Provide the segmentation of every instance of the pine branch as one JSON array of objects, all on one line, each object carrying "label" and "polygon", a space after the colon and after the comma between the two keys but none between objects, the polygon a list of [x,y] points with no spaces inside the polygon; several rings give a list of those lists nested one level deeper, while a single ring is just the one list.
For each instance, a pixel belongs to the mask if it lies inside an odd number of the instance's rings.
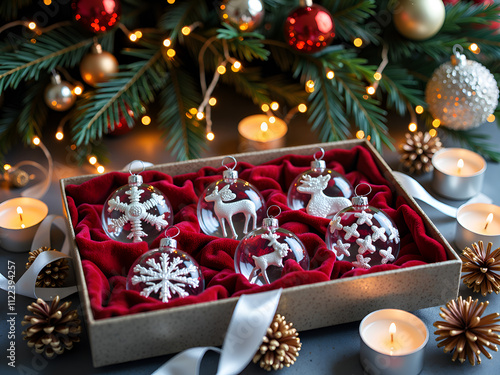
[{"label": "pine branch", "polygon": [[160,92],[159,98],[159,102],[161,106],[158,116],[158,123],[159,127],[165,130],[165,137],[167,140],[167,148],[177,155],[177,160],[186,160],[200,157],[202,152],[206,147],[203,128],[200,125],[193,117],[189,118],[189,109],[197,107],[201,100],[197,91],[196,86],[190,74],[177,67],[171,62],[167,62],[169,73],[165,88]]},{"label": "pine branch", "polygon": [[137,61],[122,68],[110,81],[99,84],[95,92],[88,93],[79,102],[75,111],[75,115],[72,120],[73,138],[76,145],[87,144],[101,137],[109,131],[114,130],[114,124],[120,121],[122,115],[131,127],[134,120],[128,112],[129,108],[135,113],[140,113],[142,106],[154,101],[154,93],[160,89],[165,83],[165,65],[162,58],[161,51],[143,50],[141,52],[129,51],[129,54],[139,55],[148,58]]},{"label": "pine branch", "polygon": [[267,60],[270,54],[268,50],[264,48],[262,41],[265,37],[261,34],[256,32],[248,32],[242,33],[235,28],[229,25],[224,23],[222,28],[217,29],[217,37],[227,41],[229,50],[240,59],[250,62],[255,59]]},{"label": "pine branch", "polygon": [[59,65],[65,67],[72,67],[79,64],[88,48],[92,43],[92,39],[83,39],[80,34],[71,28],[60,28],[42,35],[38,38],[36,43],[27,42],[20,46],[18,51],[8,53],[0,54],[0,93],[4,91],[7,87],[17,88],[20,82],[32,79],[38,80],[41,72],[45,71],[47,72],[55,68]]},{"label": "pine branch", "polygon": [[169,38],[174,42],[179,38],[182,43],[183,36],[180,32],[184,26],[193,24],[202,20],[207,20],[209,11],[205,1],[193,0],[176,1],[173,5],[168,5],[167,9],[158,22],[158,27],[162,30],[171,32]]},{"label": "pine branch", "polygon": [[270,103],[272,100],[265,81],[260,73],[262,71],[258,68],[248,68],[243,71],[237,72],[239,73],[228,72],[222,76],[222,82],[229,84],[234,87],[235,91],[240,94],[244,95],[252,100],[256,105],[260,105],[264,103]]},{"label": "pine branch", "polygon": [[500,11],[500,4],[484,5],[477,5],[461,1],[456,4],[446,6],[446,17],[441,32],[458,32],[465,27],[466,28],[470,28],[470,24],[483,25],[487,25],[493,21],[497,21]]},{"label": "pine branch", "polygon": [[493,143],[488,143],[489,136],[485,134],[479,134],[469,130],[456,130],[445,127],[440,127],[440,131],[441,131],[457,140],[463,145],[464,145],[487,158],[495,162],[500,162],[500,151],[498,151],[498,145]]}]

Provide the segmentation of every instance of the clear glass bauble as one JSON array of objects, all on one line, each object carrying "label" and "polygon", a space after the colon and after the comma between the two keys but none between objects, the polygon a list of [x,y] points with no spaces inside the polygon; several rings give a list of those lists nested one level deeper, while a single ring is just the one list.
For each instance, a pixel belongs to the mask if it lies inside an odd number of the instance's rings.
[{"label": "clear glass bauble", "polygon": [[140,293],[142,296],[155,298],[165,303],[177,298],[182,298],[193,295],[197,295],[204,290],[204,280],[201,269],[195,260],[188,254],[174,247],[168,246],[160,246],[160,248],[151,250],[145,253],[136,260],[130,269],[127,278],[126,286],[127,290],[134,290]]},{"label": "clear glass bauble", "polygon": [[167,197],[160,191],[151,185],[142,183],[142,177],[139,175],[131,175],[129,178],[129,184],[121,187],[114,191],[108,198],[103,207],[101,218],[104,231],[111,239],[126,243],[139,242],[144,241],[151,244],[162,230],[173,224],[173,212],[172,207]]},{"label": "clear glass bauble", "polygon": [[287,196],[287,205],[294,210],[305,208],[307,213],[313,216],[331,218],[339,211],[351,205],[350,197],[351,199],[354,189],[348,180],[341,174],[325,167],[321,168],[312,168],[297,176],[292,183],[289,188]]},{"label": "clear glass bauble", "polygon": [[[206,234],[223,238],[230,238],[239,239],[249,232],[257,227],[257,223],[261,223],[264,217],[266,208],[264,199],[260,193],[253,185],[246,181],[236,178],[227,178],[226,177],[209,185],[204,191],[199,199],[197,209],[197,215],[201,230]],[[236,172],[231,170],[226,172]]]},{"label": "clear glass bauble", "polygon": [[310,260],[303,244],[297,236],[288,230],[278,227],[276,218],[270,220],[276,220],[276,225],[265,225],[254,230],[243,238],[236,249],[234,258],[235,264],[235,271],[242,274],[252,283],[259,285],[263,285],[271,283],[278,279],[282,276],[282,272],[285,262],[290,259],[294,260],[301,266],[303,270],[309,270],[309,266]]},{"label": "clear glass bauble", "polygon": [[[392,219],[382,211],[374,207],[368,205],[367,197],[353,197],[353,206],[345,209],[336,214],[330,223],[326,233],[326,241],[327,247],[335,253],[338,260],[343,260],[350,261],[355,268],[363,268],[368,269],[375,265],[385,264],[394,262],[398,255],[400,247],[400,242],[398,229]],[[357,201],[358,198],[364,198],[361,202]]]}]

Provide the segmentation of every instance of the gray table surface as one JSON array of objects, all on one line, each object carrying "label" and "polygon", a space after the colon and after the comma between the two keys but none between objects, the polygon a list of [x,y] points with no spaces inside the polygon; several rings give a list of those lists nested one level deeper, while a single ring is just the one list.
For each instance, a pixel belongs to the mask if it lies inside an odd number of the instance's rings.
[{"label": "gray table surface", "polygon": [[[68,373],[74,375],[87,374],[150,374],[172,356],[163,356],[100,368],[92,367],[89,343],[85,330],[79,343],[73,349],[56,358],[46,359],[34,353],[23,341],[21,335],[23,328],[20,323],[26,311],[26,306],[33,301],[27,297],[17,296],[16,301],[16,369],[7,366],[7,328],[6,293],[0,290],[0,374],[61,374]],[[360,339],[358,334],[359,322],[354,322],[299,333],[303,344],[298,361],[292,367],[281,370],[281,374],[339,374],[346,375],[363,373],[359,360]],[[118,138],[105,138],[106,145],[110,151],[110,163],[106,165],[108,170],[117,170],[136,158],[157,164],[173,161],[172,157],[164,150],[160,131],[151,126],[147,128],[139,126],[131,132]],[[446,354],[436,346],[433,323],[439,319],[439,305],[412,312],[423,320],[431,335],[425,350],[425,362],[422,374],[498,374],[500,366],[500,353],[493,352],[493,359],[489,360],[484,357],[481,365],[472,366],[451,361],[451,354]],[[259,111],[243,100],[234,98],[243,110],[235,116],[222,109],[214,109],[214,130],[217,137],[206,156],[233,154],[237,152],[238,136],[236,126],[239,119]],[[88,166],[79,167],[68,162],[65,148],[58,146],[51,139],[56,128],[55,124],[48,129],[44,140],[53,154],[55,165],[54,177],[48,193],[41,199],[47,203],[50,214],[63,214],[58,183],[59,178],[94,173],[95,169]],[[302,118],[294,118],[290,124],[286,145],[291,146],[318,142]],[[455,220],[447,217],[426,204],[420,204],[447,240],[454,246]],[[498,189],[500,164],[488,162],[483,193],[492,198],[495,204],[500,205],[500,193]],[[5,276],[7,269],[7,259],[16,262],[17,278],[24,272],[26,253],[13,253],[0,249],[0,270]],[[486,297],[476,294],[462,284],[458,293],[464,297],[471,295],[481,301],[489,300],[490,304],[485,313],[500,312],[500,297],[494,294]],[[39,150],[26,148],[16,150],[8,155],[7,161],[14,165],[17,161],[28,159],[43,161],[43,156]],[[407,122],[396,117],[389,126],[396,145],[400,144],[403,140]],[[383,153],[384,158],[394,170],[400,169],[398,153],[385,149]],[[500,131],[495,124],[484,124],[477,131],[490,134],[495,141],[500,142]],[[0,184],[0,202],[20,195],[20,190],[9,189],[5,184]],[[202,364],[204,374],[214,374],[217,360],[215,354],[207,357]],[[261,374],[268,373],[251,363],[242,374]],[[430,191],[431,173],[417,178]],[[73,303],[73,308],[81,308],[79,299],[76,295],[69,298]],[[464,202],[446,200],[435,196],[444,202],[457,207]],[[451,139],[443,139],[444,146],[450,147],[455,145]]]}]

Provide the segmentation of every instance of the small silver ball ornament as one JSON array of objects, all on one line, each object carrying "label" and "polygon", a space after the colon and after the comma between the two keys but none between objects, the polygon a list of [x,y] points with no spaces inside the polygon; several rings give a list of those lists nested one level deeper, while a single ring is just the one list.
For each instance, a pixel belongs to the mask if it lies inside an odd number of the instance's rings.
[{"label": "small silver ball ornament", "polygon": [[221,20],[236,27],[241,31],[252,31],[259,27],[263,20],[265,12],[264,5],[262,0],[223,0],[221,5],[219,7],[219,13]]},{"label": "small silver ball ornament", "polygon": [[499,94],[498,85],[494,77],[488,69],[478,62],[469,60],[455,48],[455,52],[450,61],[437,68],[428,82],[426,89],[426,101],[429,106],[429,110],[433,117],[440,120],[442,125],[455,130],[464,130],[474,128],[485,122],[497,107]]},{"label": "small silver ball ornament", "polygon": [[73,86],[69,83],[65,81],[62,81],[60,75],[56,73],[52,76],[51,83],[47,87],[44,94],[44,98],[47,105],[50,108],[57,111],[65,111],[72,107],[76,100],[76,95],[73,91]]}]

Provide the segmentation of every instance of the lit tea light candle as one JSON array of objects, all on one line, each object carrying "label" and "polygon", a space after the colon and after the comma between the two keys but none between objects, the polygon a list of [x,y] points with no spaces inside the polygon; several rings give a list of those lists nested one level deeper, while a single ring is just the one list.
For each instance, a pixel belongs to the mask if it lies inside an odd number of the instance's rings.
[{"label": "lit tea light candle", "polygon": [[31,243],[40,223],[44,220],[48,213],[48,207],[42,201],[32,198],[23,197],[7,200],[0,204],[0,247],[8,251],[19,252],[29,251],[31,247]]},{"label": "lit tea light candle", "polygon": [[424,323],[414,315],[402,310],[390,309],[376,311],[368,315],[362,320],[359,330],[361,338],[360,360],[365,372],[369,374],[375,374],[394,375],[398,374],[413,375],[419,374],[422,370],[424,349],[429,337],[428,331]]},{"label": "lit tea light candle", "polygon": [[472,243],[482,241],[485,245],[489,242],[493,242],[493,249],[500,247],[500,207],[492,204],[480,203],[472,203],[460,207],[457,212],[457,226],[455,239],[455,243],[460,251],[467,247],[471,247]]},{"label": "lit tea light candle", "polygon": [[240,135],[240,147],[241,151],[256,151],[272,149],[283,147],[285,138],[288,128],[285,121],[276,117],[272,117],[262,114],[245,117],[238,125],[238,131]]},{"label": "lit tea light candle", "polygon": [[434,168],[433,173],[432,188],[439,194],[447,198],[457,200],[464,200],[473,197],[481,191],[484,178],[484,173],[486,169],[486,161],[478,154],[470,150],[458,148],[446,148],[435,153],[432,159],[432,164]]}]

